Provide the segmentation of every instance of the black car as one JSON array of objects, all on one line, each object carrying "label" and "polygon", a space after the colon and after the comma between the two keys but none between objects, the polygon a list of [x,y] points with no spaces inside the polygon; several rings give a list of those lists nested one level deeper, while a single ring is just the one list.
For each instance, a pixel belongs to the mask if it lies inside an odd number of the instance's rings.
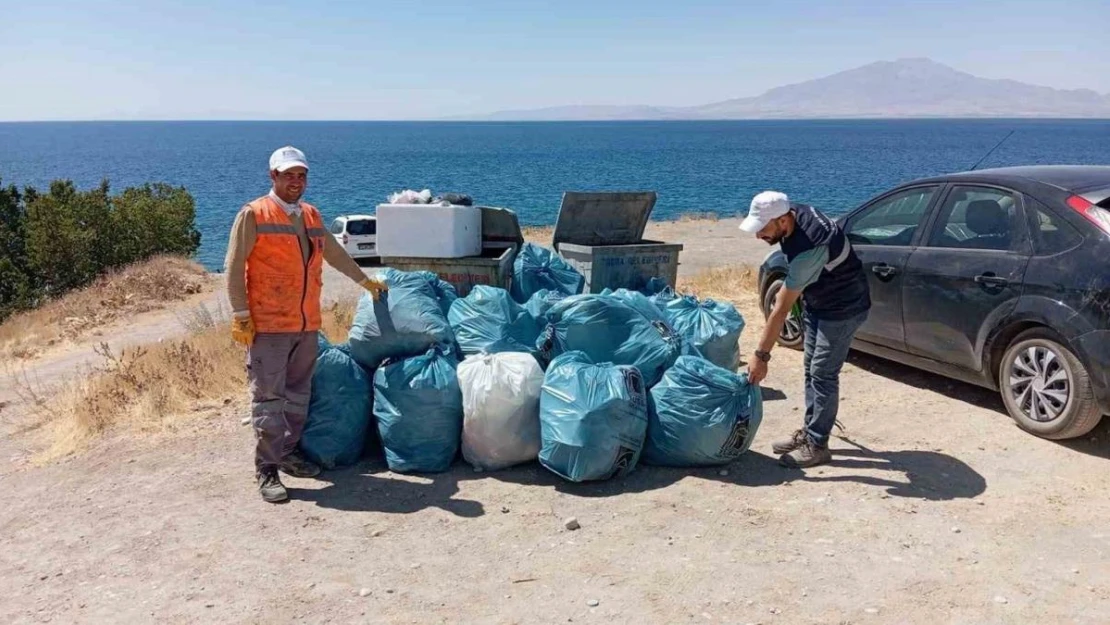
[{"label": "black car", "polygon": [[[1054,439],[1074,438],[1090,431],[1110,409],[1110,166],[1028,166],[965,172],[911,181],[891,189],[837,219],[863,263],[870,285],[873,305],[868,319],[857,334],[853,349],[999,391],[1009,413],[1020,427],[1038,436]],[[758,277],[764,315],[768,315],[787,270],[786,257],[776,249],[762,264]],[[802,344],[801,306],[792,311],[779,343],[796,348]]]}]

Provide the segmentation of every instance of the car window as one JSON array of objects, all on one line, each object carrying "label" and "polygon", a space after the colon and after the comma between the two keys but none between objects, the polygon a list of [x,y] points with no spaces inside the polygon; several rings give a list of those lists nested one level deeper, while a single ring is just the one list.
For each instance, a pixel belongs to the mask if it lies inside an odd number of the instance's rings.
[{"label": "car window", "polygon": [[1058,216],[1053,213],[1045,206],[1034,200],[1026,203],[1031,210],[1031,217],[1033,236],[1036,246],[1038,255],[1050,255],[1062,252],[1070,249],[1082,242],[1082,236],[1075,228]]},{"label": "car window", "polygon": [[337,219],[332,222],[330,228],[330,232],[333,234],[338,235],[343,233],[343,229],[344,223],[342,219]]},{"label": "car window", "polygon": [[937,187],[929,186],[909,189],[884,198],[865,208],[848,220],[846,231],[847,237],[854,245],[885,245],[904,246],[910,244],[925,215]]},{"label": "car window", "polygon": [[929,247],[1007,251],[1016,249],[1020,242],[1020,208],[1013,193],[1001,189],[967,186],[954,186],[941,208],[928,242]]},{"label": "car window", "polygon": [[347,222],[347,231],[350,235],[357,236],[376,235],[376,220],[352,220]]}]

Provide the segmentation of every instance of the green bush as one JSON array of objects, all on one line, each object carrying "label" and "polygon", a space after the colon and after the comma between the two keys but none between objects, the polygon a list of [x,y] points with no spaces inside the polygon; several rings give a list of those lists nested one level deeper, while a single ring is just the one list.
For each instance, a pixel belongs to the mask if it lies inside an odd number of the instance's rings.
[{"label": "green bush", "polygon": [[194,200],[184,188],[158,183],[125,189],[121,194],[111,196],[107,179],[94,190],[80,191],[68,179],[52,182],[47,194],[27,187],[22,194],[12,185],[0,190],[0,321],[18,311],[33,307],[47,297],[56,297],[70,290],[85,286],[107,271],[161,254],[190,256],[199,248],[200,236],[194,225],[195,209]]}]

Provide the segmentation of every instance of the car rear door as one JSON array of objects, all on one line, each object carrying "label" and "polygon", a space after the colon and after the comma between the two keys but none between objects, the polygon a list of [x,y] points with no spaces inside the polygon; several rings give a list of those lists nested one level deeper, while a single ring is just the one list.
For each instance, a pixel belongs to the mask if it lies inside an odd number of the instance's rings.
[{"label": "car rear door", "polygon": [[347,224],[347,231],[350,237],[350,249],[360,254],[376,254],[376,220],[361,218],[349,220]]},{"label": "car rear door", "polygon": [[918,239],[932,207],[936,204],[942,185],[930,184],[898,189],[878,198],[851,214],[845,221],[844,226],[847,237],[863,264],[869,283],[872,307],[867,320],[857,333],[856,339],[902,351],[906,350],[903,323],[903,274],[905,265]]},{"label": "car rear door", "polygon": [[1023,290],[1023,276],[1032,253],[1021,193],[1001,187],[972,184],[953,184],[948,187],[939,209],[931,221],[927,237],[911,255],[906,266],[903,301],[907,347],[910,353],[973,371],[982,371],[982,351],[990,331],[1012,312]]}]

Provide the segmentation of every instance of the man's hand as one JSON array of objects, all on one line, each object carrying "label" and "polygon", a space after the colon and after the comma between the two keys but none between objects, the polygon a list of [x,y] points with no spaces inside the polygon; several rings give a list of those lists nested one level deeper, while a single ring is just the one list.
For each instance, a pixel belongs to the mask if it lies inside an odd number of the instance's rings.
[{"label": "man's hand", "polygon": [[[757,347],[757,352],[769,353],[777,341],[792,307],[801,295],[801,291],[792,290],[784,286],[778,291],[774,305],[771,312],[768,316],[760,341]],[[748,370],[749,382],[753,384],[759,384],[767,377],[768,365],[766,361],[753,354]]]},{"label": "man's hand", "polygon": [[759,385],[766,377],[768,369],[768,364],[762,360],[756,357],[752,361],[749,365],[748,372],[748,380],[751,385]]},{"label": "man's hand", "polygon": [[231,322],[231,331],[232,337],[236,342],[246,346],[252,345],[255,337],[255,327],[253,321],[249,315],[248,316],[234,317]]},{"label": "man's hand", "polygon": [[371,293],[372,299],[377,302],[380,298],[380,294],[388,290],[388,286],[383,281],[371,278],[367,278],[360,283],[361,286]]}]

